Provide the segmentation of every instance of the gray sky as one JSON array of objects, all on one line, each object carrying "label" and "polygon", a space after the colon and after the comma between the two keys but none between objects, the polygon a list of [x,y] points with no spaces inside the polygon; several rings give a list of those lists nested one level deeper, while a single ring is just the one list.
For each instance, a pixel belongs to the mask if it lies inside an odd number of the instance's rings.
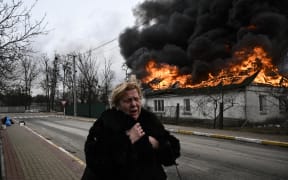
[{"label": "gray sky", "polygon": [[[47,29],[51,32],[46,36],[42,36],[35,39],[34,47],[41,53],[45,53],[52,59],[55,53],[64,54],[72,52],[85,52],[113,39],[118,38],[119,34],[124,31],[124,29],[133,25],[135,21],[132,13],[132,9],[143,0],[38,0],[32,12],[32,18],[39,20],[42,17],[46,14]],[[104,47],[94,51],[95,55],[100,58],[104,56],[113,60],[112,69],[116,72],[117,82],[121,81],[124,77],[124,73],[120,67],[124,61],[120,54],[118,44],[118,40],[117,40]],[[23,0],[26,6],[31,5],[36,0]]]}]

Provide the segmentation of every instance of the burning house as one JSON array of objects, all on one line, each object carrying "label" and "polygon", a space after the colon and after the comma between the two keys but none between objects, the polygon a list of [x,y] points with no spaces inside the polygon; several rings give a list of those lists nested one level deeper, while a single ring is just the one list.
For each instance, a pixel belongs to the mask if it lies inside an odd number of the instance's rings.
[{"label": "burning house", "polygon": [[285,7],[288,7],[288,3],[284,0],[273,1],[267,0],[257,1],[253,0],[155,0],[153,1],[144,1],[133,11],[137,19],[136,25],[125,30],[120,36],[119,41],[122,55],[126,59],[126,64],[142,83],[145,93],[145,105],[162,117],[170,117],[178,119],[197,120],[202,120],[213,123],[220,119],[224,119],[224,123],[235,123],[240,125],[246,122],[255,123],[274,122],[280,123],[288,120],[288,12]]},{"label": "burning house", "polygon": [[[213,79],[212,82],[205,82],[200,88],[198,84],[196,88],[185,88],[187,87],[178,88],[181,83],[175,82],[171,84],[170,88],[160,89],[155,90],[147,89],[145,91],[145,106],[160,116],[166,119],[181,120],[196,122],[200,122],[212,125],[219,125],[220,118],[223,117],[225,125],[234,126],[241,126],[248,122],[251,124],[272,123],[280,124],[288,120],[288,96],[287,79],[285,85],[283,84],[272,85],[269,83],[256,83],[262,73],[256,71],[253,75],[244,77],[236,77],[238,76],[227,77],[221,76],[221,79]],[[214,85],[212,86],[205,86],[211,83]],[[218,85],[213,83],[219,81]],[[229,84],[225,84],[226,81],[230,82]]]}]

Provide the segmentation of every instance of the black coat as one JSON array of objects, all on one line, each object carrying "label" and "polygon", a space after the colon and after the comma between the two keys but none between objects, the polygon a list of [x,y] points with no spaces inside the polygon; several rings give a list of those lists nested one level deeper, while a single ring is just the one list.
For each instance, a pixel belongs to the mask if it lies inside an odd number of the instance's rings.
[{"label": "black coat", "polygon": [[[93,125],[90,130],[85,144],[86,168],[82,178],[82,180],[90,180],[94,179],[99,180],[121,179],[130,180],[166,180],[166,175],[163,169],[162,165],[170,165],[175,164],[176,158],[180,156],[180,145],[178,140],[168,132],[154,114],[142,108],[141,113],[137,121],[124,113],[115,109],[110,109],[103,112],[101,116]],[[125,132],[132,127],[136,122],[140,123],[146,135],[132,145],[129,139]],[[148,139],[148,136],[152,136],[157,139],[159,143],[159,147],[157,150],[153,149]]]}]

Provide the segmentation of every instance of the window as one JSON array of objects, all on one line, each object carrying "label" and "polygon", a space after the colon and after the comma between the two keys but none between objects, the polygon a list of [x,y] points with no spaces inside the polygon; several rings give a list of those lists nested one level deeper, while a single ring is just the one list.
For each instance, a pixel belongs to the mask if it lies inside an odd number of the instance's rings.
[{"label": "window", "polygon": [[259,109],[261,113],[266,113],[267,109],[266,110],[267,103],[266,96],[264,95],[259,95]]},{"label": "window", "polygon": [[190,112],[191,111],[190,100],[191,99],[184,99],[184,112]]},{"label": "window", "polygon": [[288,101],[287,97],[283,96],[280,96],[279,99],[279,109],[280,113],[283,113],[288,112]]},{"label": "window", "polygon": [[164,110],[164,100],[154,100],[154,111],[157,112],[163,112]]}]

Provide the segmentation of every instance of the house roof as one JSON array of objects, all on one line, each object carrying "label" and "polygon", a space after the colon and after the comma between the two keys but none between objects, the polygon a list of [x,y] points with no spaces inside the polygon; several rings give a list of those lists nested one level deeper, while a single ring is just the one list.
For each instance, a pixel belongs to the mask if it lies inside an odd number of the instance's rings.
[{"label": "house roof", "polygon": [[145,97],[149,97],[165,95],[183,95],[200,94],[204,94],[219,93],[222,91],[239,90],[251,84],[258,74],[258,72],[240,82],[242,83],[236,84],[224,85],[224,86],[220,83],[219,85],[211,87],[193,88],[169,88],[160,90],[156,90],[148,89],[143,90]]}]

